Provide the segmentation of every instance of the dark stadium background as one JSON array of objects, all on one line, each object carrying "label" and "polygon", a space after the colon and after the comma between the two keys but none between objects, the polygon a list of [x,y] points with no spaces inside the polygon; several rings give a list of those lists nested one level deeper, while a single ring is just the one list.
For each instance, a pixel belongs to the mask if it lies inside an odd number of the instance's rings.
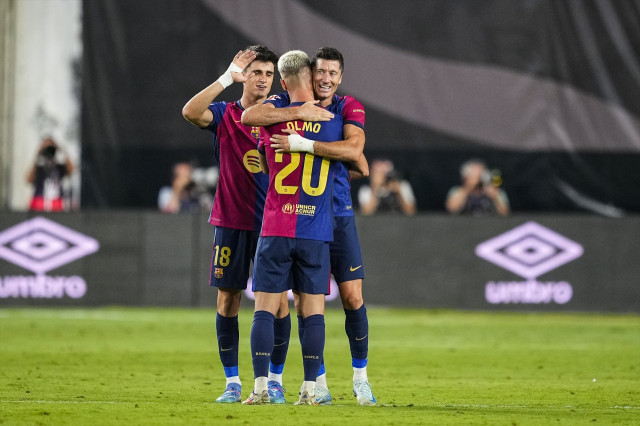
[{"label": "dark stadium background", "polygon": [[[639,262],[640,208],[640,7],[639,1],[471,0],[385,1],[233,0],[84,0],[82,4],[82,62],[74,71],[81,71],[76,86],[81,89],[81,208],[64,214],[39,213],[7,210],[0,215],[0,303],[4,306],[216,306],[216,291],[209,287],[213,227],[207,223],[208,213],[169,215],[157,211],[156,198],[160,187],[169,183],[171,166],[184,159],[205,168],[214,165],[211,134],[186,123],[180,111],[189,98],[218,78],[238,50],[255,43],[264,43],[280,54],[293,48],[312,52],[323,44],[337,47],[346,55],[345,77],[339,93],[354,95],[366,106],[367,158],[390,157],[415,189],[420,214],[411,218],[392,214],[356,217],[365,268],[367,304],[385,306],[481,310],[640,312]],[[508,217],[458,217],[444,212],[445,193],[459,181],[459,165],[470,157],[479,157],[500,171],[514,212]],[[99,243],[99,250],[65,263],[49,264],[48,254],[59,260],[76,246],[66,235],[84,234]],[[85,294],[59,294],[60,284],[86,282]],[[242,88],[236,84],[221,94],[224,101],[238,100]],[[27,245],[27,234],[38,237]],[[362,182],[353,181],[354,193]]]},{"label": "dark stadium background", "polygon": [[[82,209],[123,208],[155,208],[157,189],[168,182],[171,164],[182,159],[206,167],[213,164],[210,134],[192,127],[181,116],[181,107],[193,95],[223,73],[236,51],[250,44],[265,43],[279,54],[296,47],[310,52],[329,43],[345,52],[345,78],[339,93],[356,95],[367,108],[365,153],[370,160],[380,156],[392,159],[414,187],[420,211],[443,211],[447,190],[459,182],[458,166],[469,157],[482,157],[490,167],[499,169],[514,212],[636,212],[640,210],[639,172],[640,156],[640,13],[637,2],[468,0],[391,1],[265,1],[163,0],[160,7],[156,0],[87,0],[83,1],[82,123]],[[436,67],[458,67],[470,83],[497,96],[477,100],[445,76],[434,82],[420,77],[433,75]],[[378,48],[427,63],[424,69],[410,69],[379,54]],[[512,100],[515,114],[523,113],[522,121],[504,120],[490,109],[506,99]],[[490,75],[504,75],[506,79],[528,83],[517,90],[505,79],[505,86],[484,87],[478,82]],[[403,119],[405,111],[390,112],[384,105],[390,101],[406,106],[406,111],[424,111],[424,119]],[[515,134],[523,137],[498,143],[484,136],[475,137],[474,126],[487,134]],[[471,119],[445,126],[429,125],[460,116],[463,108]],[[231,102],[240,96],[240,86],[224,91],[222,98]],[[550,86],[565,98],[553,99],[540,94]],[[415,94],[397,99],[379,95],[386,92]],[[602,122],[600,111],[614,111],[613,121]],[[310,19],[326,31],[303,30]],[[485,123],[467,123],[485,115],[493,118]],[[584,99],[597,105],[595,110],[585,107]],[[281,91],[276,80],[272,92]],[[448,91],[435,97],[438,88]],[[529,113],[538,117],[529,123]],[[377,47],[360,50],[360,45]],[[561,134],[561,142],[551,140]]]}]

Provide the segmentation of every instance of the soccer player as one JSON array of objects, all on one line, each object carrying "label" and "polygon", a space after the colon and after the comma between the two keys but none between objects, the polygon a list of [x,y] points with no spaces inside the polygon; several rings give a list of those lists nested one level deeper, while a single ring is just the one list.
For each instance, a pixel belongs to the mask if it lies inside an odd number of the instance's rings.
[{"label": "soccer player", "polygon": [[[269,137],[280,133],[285,129],[294,129],[298,138],[312,134],[315,139],[329,142],[341,138],[343,123],[340,115],[327,122],[291,121],[266,127],[259,146],[261,165],[269,174],[269,184],[261,234],[258,244],[254,269],[255,311],[251,334],[251,345],[255,382],[253,391],[244,404],[264,404],[269,402],[267,372],[273,344],[273,324],[281,295],[291,288],[298,293],[304,337],[301,342],[304,374],[298,405],[316,405],[315,384],[323,355],[325,336],[324,299],[329,290],[330,267],[329,244],[333,236],[332,213],[333,177],[335,162],[307,153],[275,153]],[[290,109],[313,100],[310,60],[303,51],[294,50],[283,54],[277,62],[283,88],[288,91],[291,100]]]},{"label": "soccer player", "polygon": [[[332,272],[338,284],[345,315],[345,329],[349,340],[353,371],[353,391],[360,405],[376,405],[376,400],[372,392],[367,373],[368,353],[368,319],[362,293],[364,269],[352,206],[350,190],[350,177],[368,176],[368,167],[363,152],[365,142],[364,123],[365,113],[363,105],[350,96],[341,97],[335,94],[342,81],[344,66],[343,56],[336,48],[320,47],[312,58],[314,94],[320,105],[344,119],[343,140],[330,143],[309,139],[303,141],[283,135],[274,136],[275,142],[271,145],[279,152],[308,152],[341,162],[335,177],[334,202],[334,241],[330,244]],[[287,119],[287,109],[273,107],[288,103],[287,94],[271,96],[265,104],[246,109],[242,116],[243,123],[258,125],[267,125]],[[316,394],[319,404],[331,404],[331,398],[326,381],[325,368],[322,364],[316,386]]]},{"label": "soccer player", "polygon": [[[262,220],[268,177],[260,170],[257,148],[260,128],[241,125],[240,118],[245,108],[262,103],[270,93],[278,57],[264,46],[255,45],[237,53],[226,72],[213,83],[194,96],[183,108],[182,114],[190,123],[213,132],[214,152],[219,164],[219,180],[209,222],[215,226],[210,285],[218,288],[216,326],[219,354],[226,377],[226,390],[216,401],[222,403],[241,402],[241,383],[238,370],[238,343],[239,339],[238,318],[242,291],[246,288],[251,262],[254,256]],[[280,299],[274,331],[275,347],[272,354],[270,368],[270,392],[272,403],[284,403],[282,372],[287,354],[291,325],[286,295]],[[241,99],[232,103],[213,101],[234,81],[244,85]],[[299,112],[315,113],[305,119],[326,120],[331,116],[321,109],[310,104]],[[318,110],[325,112],[323,117],[318,117]]]}]

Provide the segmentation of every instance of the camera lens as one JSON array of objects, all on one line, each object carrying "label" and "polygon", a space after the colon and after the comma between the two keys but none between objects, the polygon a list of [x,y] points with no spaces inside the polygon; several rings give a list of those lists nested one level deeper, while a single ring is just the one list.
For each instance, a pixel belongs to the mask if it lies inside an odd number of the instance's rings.
[{"label": "camera lens", "polygon": [[52,146],[48,146],[41,150],[41,152],[42,156],[48,159],[52,159],[55,155],[56,153],[56,147]]}]

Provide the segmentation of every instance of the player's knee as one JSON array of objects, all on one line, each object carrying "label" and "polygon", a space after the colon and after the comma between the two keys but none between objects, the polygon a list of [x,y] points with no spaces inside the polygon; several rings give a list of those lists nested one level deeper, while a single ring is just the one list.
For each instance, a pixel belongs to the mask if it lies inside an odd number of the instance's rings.
[{"label": "player's knee", "polygon": [[362,293],[362,280],[355,280],[342,283],[339,286],[340,295],[343,306],[344,309],[351,310],[356,310],[360,308],[364,303]]},{"label": "player's knee", "polygon": [[287,297],[285,292],[285,295],[283,299],[281,299],[277,314],[276,313],[276,318],[280,319],[284,318],[288,315],[290,311]]},{"label": "player's knee", "polygon": [[343,308],[347,310],[356,310],[360,308],[363,304],[364,303],[362,297],[350,296],[352,297],[343,298],[342,300]]},{"label": "player's knee", "polygon": [[301,293],[300,302],[300,313],[304,319],[313,315],[324,315],[325,302],[325,298],[324,294],[307,294]]},{"label": "player's knee", "polygon": [[218,289],[217,304],[217,309],[220,314],[226,317],[231,317],[237,315],[239,310],[241,299],[241,291],[235,290],[222,289]]}]

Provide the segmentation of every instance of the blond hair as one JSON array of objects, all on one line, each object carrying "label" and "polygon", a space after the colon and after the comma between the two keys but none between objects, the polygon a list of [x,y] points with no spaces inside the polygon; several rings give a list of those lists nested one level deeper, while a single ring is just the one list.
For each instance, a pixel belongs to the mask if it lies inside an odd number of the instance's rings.
[{"label": "blond hair", "polygon": [[300,74],[303,69],[311,69],[310,60],[307,54],[300,50],[294,50],[287,52],[280,57],[278,61],[278,71],[283,79]]}]

